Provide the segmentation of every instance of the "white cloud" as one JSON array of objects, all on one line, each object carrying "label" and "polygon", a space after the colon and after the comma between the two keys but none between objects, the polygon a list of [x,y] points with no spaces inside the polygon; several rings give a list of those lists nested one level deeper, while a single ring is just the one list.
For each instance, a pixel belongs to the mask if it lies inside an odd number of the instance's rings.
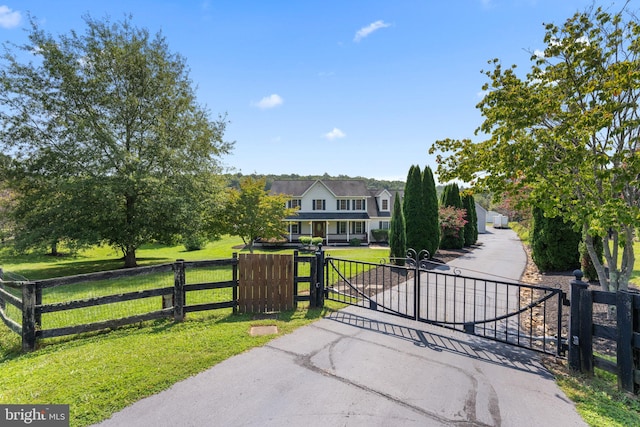
[{"label": "white cloud", "polygon": [[21,20],[21,13],[18,11],[14,11],[5,5],[0,5],[0,27],[7,29],[16,27],[20,24]]},{"label": "white cloud", "polygon": [[276,94],[271,95],[263,98],[257,102],[253,102],[252,105],[257,107],[261,109],[268,109],[276,107],[283,104],[283,98]]},{"label": "white cloud", "polygon": [[356,32],[356,34],[354,38],[354,42],[358,42],[372,33],[378,30],[384,28],[389,27],[392,25],[383,22],[381,19],[372,23],[367,26],[362,28]]},{"label": "white cloud", "polygon": [[545,54],[544,50],[536,49],[534,51],[534,56],[536,56],[538,58],[545,58]]},{"label": "white cloud", "polygon": [[329,132],[325,134],[324,133],[324,137],[329,140],[332,140],[340,138],[343,138],[347,135],[339,129],[338,128],[334,128]]}]

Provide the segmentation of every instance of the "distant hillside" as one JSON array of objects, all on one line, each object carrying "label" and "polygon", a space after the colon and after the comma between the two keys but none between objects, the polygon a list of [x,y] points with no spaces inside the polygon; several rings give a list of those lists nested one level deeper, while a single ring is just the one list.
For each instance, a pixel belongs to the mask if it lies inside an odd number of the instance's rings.
[{"label": "distant hillside", "polygon": [[244,175],[240,173],[227,175],[229,180],[229,185],[232,187],[239,188],[239,183],[242,178],[247,177],[251,177],[255,179],[266,178],[266,189],[269,190],[274,180],[314,180],[318,179],[329,180],[339,180],[356,179],[365,181],[368,188],[376,189],[399,190],[404,190],[405,181],[393,181],[377,180],[373,178],[357,177],[351,177],[344,175],[333,177],[325,173],[324,175],[310,175],[306,176],[295,174],[267,175],[252,174]]}]

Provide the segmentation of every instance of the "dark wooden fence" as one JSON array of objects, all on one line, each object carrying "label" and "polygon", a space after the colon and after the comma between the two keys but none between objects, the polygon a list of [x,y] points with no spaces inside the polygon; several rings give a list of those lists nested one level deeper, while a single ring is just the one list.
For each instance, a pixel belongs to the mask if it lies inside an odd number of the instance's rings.
[{"label": "dark wooden fence", "polygon": [[[37,339],[57,337],[110,328],[166,317],[172,317],[177,321],[184,320],[185,313],[226,308],[232,308],[235,313],[237,309],[238,281],[237,267],[238,259],[235,253],[232,259],[187,262],[180,260],[174,263],[130,269],[109,271],[36,281],[12,282],[0,281],[0,317],[7,327],[22,336],[22,346],[24,351],[30,351],[35,348]],[[128,278],[143,275],[169,273],[173,272],[173,286],[167,286],[130,292],[43,304],[43,291],[51,288],[62,289],[73,284]],[[46,329],[42,327],[42,314],[80,309],[149,298],[162,297],[157,310],[135,315],[71,326]],[[186,271],[197,269],[209,269],[216,267],[232,268],[230,280],[196,283],[187,283]],[[187,304],[187,294],[191,292],[225,288],[231,288],[231,298],[226,301],[209,302],[196,304]],[[15,307],[21,314],[20,323],[7,314],[8,305]]]},{"label": "dark wooden fence", "polygon": [[[24,352],[34,350],[38,339],[50,338],[112,328],[154,319],[172,317],[177,321],[182,321],[187,313],[200,311],[232,308],[234,312],[265,312],[290,310],[296,307],[299,301],[309,301],[312,307],[321,306],[323,300],[322,277],[322,268],[317,268],[318,262],[322,263],[321,250],[310,256],[300,256],[297,251],[292,255],[263,254],[234,256],[229,259],[198,261],[187,261],[179,260],[173,263],[129,269],[109,271],[36,281],[3,281],[0,275],[0,318],[8,328],[22,336],[22,345]],[[114,314],[107,312],[107,320],[95,321],[68,326],[43,328],[42,314],[73,311],[150,298],[158,298],[157,309],[115,318]],[[122,281],[145,275],[152,278],[157,287],[132,291],[43,303],[43,292],[54,289],[62,294],[74,285],[90,286],[97,282],[108,280]],[[189,282],[186,274],[218,268],[231,269],[223,280]],[[230,296],[226,300],[202,302],[202,298],[196,298],[190,303],[188,296],[199,291],[215,290],[231,288]],[[300,265],[309,263],[309,275],[300,276]],[[298,292],[300,283],[309,283],[309,291]],[[157,286],[163,282],[171,286]]]},{"label": "dark wooden fence", "polygon": [[[582,281],[582,273],[578,270],[574,272],[576,278],[571,284],[571,307],[569,349],[569,366],[574,370],[593,375],[594,366],[617,375],[619,388],[630,393],[638,393],[640,384],[640,294],[626,291],[619,291],[615,293],[588,289],[588,284]],[[609,307],[615,307],[615,326],[598,324],[594,322],[594,304],[603,304]],[[612,341],[616,348],[616,360],[612,361],[593,353],[593,342],[594,338]]]}]

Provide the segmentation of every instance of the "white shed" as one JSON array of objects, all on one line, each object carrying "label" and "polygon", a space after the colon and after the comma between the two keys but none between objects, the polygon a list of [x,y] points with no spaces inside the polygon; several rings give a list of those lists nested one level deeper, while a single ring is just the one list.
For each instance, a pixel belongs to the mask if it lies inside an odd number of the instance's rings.
[{"label": "white shed", "polygon": [[475,201],[475,206],[477,218],[477,223],[478,233],[486,233],[487,211],[481,206],[476,202]]}]

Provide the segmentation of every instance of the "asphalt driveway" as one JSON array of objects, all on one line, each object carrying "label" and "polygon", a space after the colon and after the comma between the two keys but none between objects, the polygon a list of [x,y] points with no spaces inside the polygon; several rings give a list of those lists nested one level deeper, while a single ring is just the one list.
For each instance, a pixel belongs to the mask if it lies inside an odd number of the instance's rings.
[{"label": "asphalt driveway", "polygon": [[[104,426],[365,426],[582,426],[586,425],[540,361],[540,354],[456,332],[355,307],[350,307],[272,341],[268,344],[229,359],[200,374],[176,384],[165,391],[135,403],[99,425]],[[497,274],[505,278],[522,273],[527,258],[512,230],[490,230],[491,234],[481,235],[481,248],[455,261],[455,268],[465,269],[463,274]]]}]

